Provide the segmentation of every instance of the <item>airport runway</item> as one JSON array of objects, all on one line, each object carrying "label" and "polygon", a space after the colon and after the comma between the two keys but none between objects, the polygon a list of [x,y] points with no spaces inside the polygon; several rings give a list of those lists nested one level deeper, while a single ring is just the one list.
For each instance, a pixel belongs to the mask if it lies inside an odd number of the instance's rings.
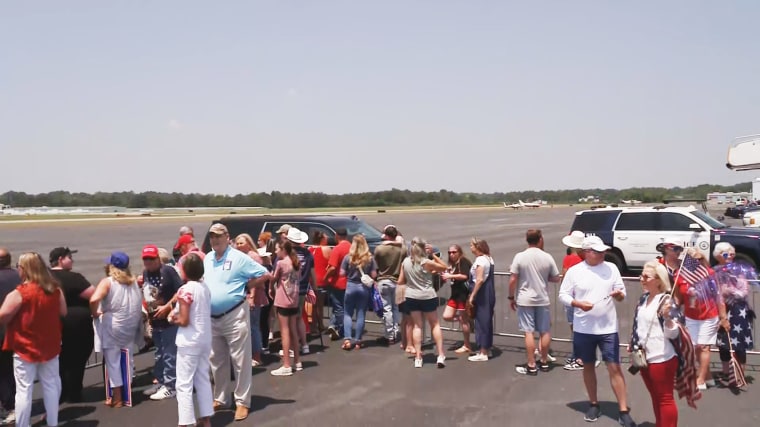
[{"label": "airport runway", "polygon": [[[387,224],[395,224],[407,239],[420,235],[442,249],[457,242],[467,251],[470,238],[476,236],[488,240],[499,271],[506,271],[515,253],[523,249],[525,231],[530,228],[541,228],[544,233],[547,250],[560,262],[565,253],[560,240],[568,231],[573,219],[574,208],[565,207],[515,211],[504,209],[472,209],[468,210],[395,212],[361,214],[360,218],[380,229]],[[27,251],[38,251],[46,260],[51,248],[58,246],[66,246],[79,251],[74,257],[76,269],[92,281],[98,280],[102,273],[103,260],[114,250],[126,251],[133,259],[133,268],[138,270],[140,250],[144,244],[152,243],[170,250],[177,238],[179,226],[188,225],[194,227],[199,245],[211,223],[211,218],[205,217],[199,218],[187,217],[150,220],[136,220],[14,224],[0,224],[0,245],[6,246],[15,254]]]},{"label": "airport runway", "polygon": [[[277,366],[277,358],[267,358],[265,369],[254,369],[253,414],[244,423],[233,423],[231,411],[219,413],[213,419],[213,426],[240,425],[382,426],[389,425],[449,426],[500,425],[542,426],[560,420],[564,426],[583,426],[582,412],[586,409],[580,373],[563,371],[560,362],[570,346],[560,341],[552,345],[560,358],[553,371],[534,378],[514,374],[514,364],[525,362],[522,339],[496,337],[496,357],[487,363],[474,364],[450,351],[447,369],[437,370],[429,350],[424,369],[412,369],[412,362],[396,348],[376,347],[372,341],[379,335],[378,325],[368,325],[369,348],[356,352],[339,351],[339,342],[325,342],[326,348],[319,347],[319,340],[311,340],[313,355],[304,356],[305,371],[289,378],[271,377],[267,371]],[[559,265],[565,252],[559,239],[568,233],[576,209],[571,207],[515,211],[500,209],[362,214],[363,219],[378,228],[394,223],[408,239],[418,234],[441,248],[456,242],[466,249],[470,237],[477,236],[488,240],[499,271],[506,271],[514,254],[525,247],[524,235],[527,228],[541,228],[544,233],[547,251],[552,254]],[[75,268],[95,283],[101,276],[103,261],[112,250],[124,250],[134,258],[135,271],[140,269],[139,253],[142,245],[152,242],[170,249],[181,225],[192,225],[200,241],[211,221],[206,217],[197,219],[142,221],[122,221],[0,226],[0,244],[9,247],[14,254],[31,250],[40,251],[45,258],[52,247],[62,245],[80,250],[75,256]],[[136,408],[111,411],[99,402],[103,392],[99,369],[90,369],[87,374],[86,403],[63,406],[61,413],[62,425],[98,426],[163,426],[176,424],[176,400],[153,402],[144,400],[139,390],[148,384],[152,354],[137,356]],[[760,418],[754,387],[736,397],[725,389],[709,390],[696,412],[679,401],[682,426],[712,426],[728,421],[734,427],[757,425]],[[635,420],[654,422],[648,396],[640,378],[626,374]],[[507,277],[501,276],[497,281],[499,302],[495,316],[496,331],[517,333],[514,315],[505,305]],[[603,367],[599,369],[599,389],[605,416],[597,423],[602,426],[616,425],[614,400]],[[618,304],[622,341],[630,332],[630,308],[628,304]],[[555,312],[554,335],[567,337],[567,326],[560,313]],[[447,346],[454,346],[462,334],[446,332]],[[628,286],[631,301],[640,293],[636,281]],[[751,375],[757,375],[757,358],[750,355]],[[35,414],[43,412],[39,401],[35,405]]]}]

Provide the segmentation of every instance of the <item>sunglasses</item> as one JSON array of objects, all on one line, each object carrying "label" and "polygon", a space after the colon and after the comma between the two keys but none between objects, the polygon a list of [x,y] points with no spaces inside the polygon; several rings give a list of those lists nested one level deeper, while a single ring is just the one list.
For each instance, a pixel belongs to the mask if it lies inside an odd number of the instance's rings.
[{"label": "sunglasses", "polygon": [[657,278],[656,276],[652,276],[645,274],[643,274],[639,276],[640,279],[645,281],[652,280]]},{"label": "sunglasses", "polygon": [[723,253],[721,254],[723,258],[726,258],[733,257],[736,255],[733,253]]},{"label": "sunglasses", "polygon": [[672,250],[675,252],[681,252],[685,249],[683,247],[677,246],[667,246],[665,247]]}]

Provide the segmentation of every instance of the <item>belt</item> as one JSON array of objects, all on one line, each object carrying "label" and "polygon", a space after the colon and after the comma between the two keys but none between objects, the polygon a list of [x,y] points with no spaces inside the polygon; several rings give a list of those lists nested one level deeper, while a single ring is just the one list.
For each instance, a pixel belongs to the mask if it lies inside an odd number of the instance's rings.
[{"label": "belt", "polygon": [[236,309],[246,301],[247,300],[243,299],[231,308],[225,312],[221,314],[217,315],[211,315],[211,318],[216,319],[222,318],[224,316],[230,313]]}]

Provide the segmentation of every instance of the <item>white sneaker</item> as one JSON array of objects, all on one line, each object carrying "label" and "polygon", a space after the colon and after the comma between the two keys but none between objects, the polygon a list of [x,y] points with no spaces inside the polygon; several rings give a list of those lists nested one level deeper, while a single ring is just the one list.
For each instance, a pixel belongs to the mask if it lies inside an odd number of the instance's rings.
[{"label": "white sneaker", "polygon": [[162,386],[161,384],[154,384],[142,392],[146,396],[150,396],[156,393]]},{"label": "white sneaker", "polygon": [[[294,357],[294,352],[293,350],[289,350],[289,355],[290,357]],[[278,356],[283,356],[284,354],[283,350],[279,350],[278,354],[280,355]]]},{"label": "white sneaker", "polygon": [[173,390],[170,390],[166,387],[162,385],[155,393],[150,396],[150,399],[155,401],[162,400],[174,397],[177,393]]},{"label": "white sneaker", "polygon": [[423,364],[423,360],[420,358],[415,358],[414,361],[414,367],[417,368],[422,368]]},{"label": "white sneaker", "polygon": [[468,360],[472,362],[484,362],[489,360],[488,356],[481,353],[478,353],[469,357],[468,356]]},{"label": "white sneaker", "polygon": [[257,361],[252,359],[252,367],[257,367],[261,365],[261,362]]},{"label": "white sneaker", "polygon": [[271,375],[276,376],[290,376],[294,373],[293,372],[291,367],[287,367],[281,366],[281,367],[275,370],[271,371],[270,372]]},{"label": "white sneaker", "polygon": [[310,353],[309,345],[304,345],[301,349],[301,354],[303,354],[305,355]]},{"label": "white sneaker", "polygon": [[443,355],[439,355],[437,358],[437,367],[439,368],[443,368],[446,366],[445,363],[446,357]]},{"label": "white sneaker", "polygon": [[16,420],[15,415],[15,411],[11,410],[5,413],[5,415],[1,421],[0,419],[0,425],[14,425]]},{"label": "white sneaker", "polygon": [[[556,362],[557,359],[550,353],[547,353],[547,360],[550,362]],[[537,348],[534,352],[534,353],[536,360],[540,360],[540,353],[538,349]]]},{"label": "white sneaker", "polygon": [[295,364],[295,371],[303,371],[303,366],[302,362],[299,362]]}]

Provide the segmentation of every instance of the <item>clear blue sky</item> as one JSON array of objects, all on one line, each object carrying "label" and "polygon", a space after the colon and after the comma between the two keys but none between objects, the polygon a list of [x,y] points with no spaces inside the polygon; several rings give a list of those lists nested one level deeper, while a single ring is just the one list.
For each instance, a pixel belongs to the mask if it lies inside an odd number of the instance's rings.
[{"label": "clear blue sky", "polygon": [[760,46],[757,33],[760,1],[667,1],[618,2],[604,1],[319,1],[289,2],[108,1],[2,2],[0,13],[0,191],[97,191],[147,190],[233,194],[266,191],[347,193],[395,188],[484,192],[602,187],[673,186],[750,181],[760,172],[731,172],[724,167],[728,147],[735,136],[760,132]]}]

